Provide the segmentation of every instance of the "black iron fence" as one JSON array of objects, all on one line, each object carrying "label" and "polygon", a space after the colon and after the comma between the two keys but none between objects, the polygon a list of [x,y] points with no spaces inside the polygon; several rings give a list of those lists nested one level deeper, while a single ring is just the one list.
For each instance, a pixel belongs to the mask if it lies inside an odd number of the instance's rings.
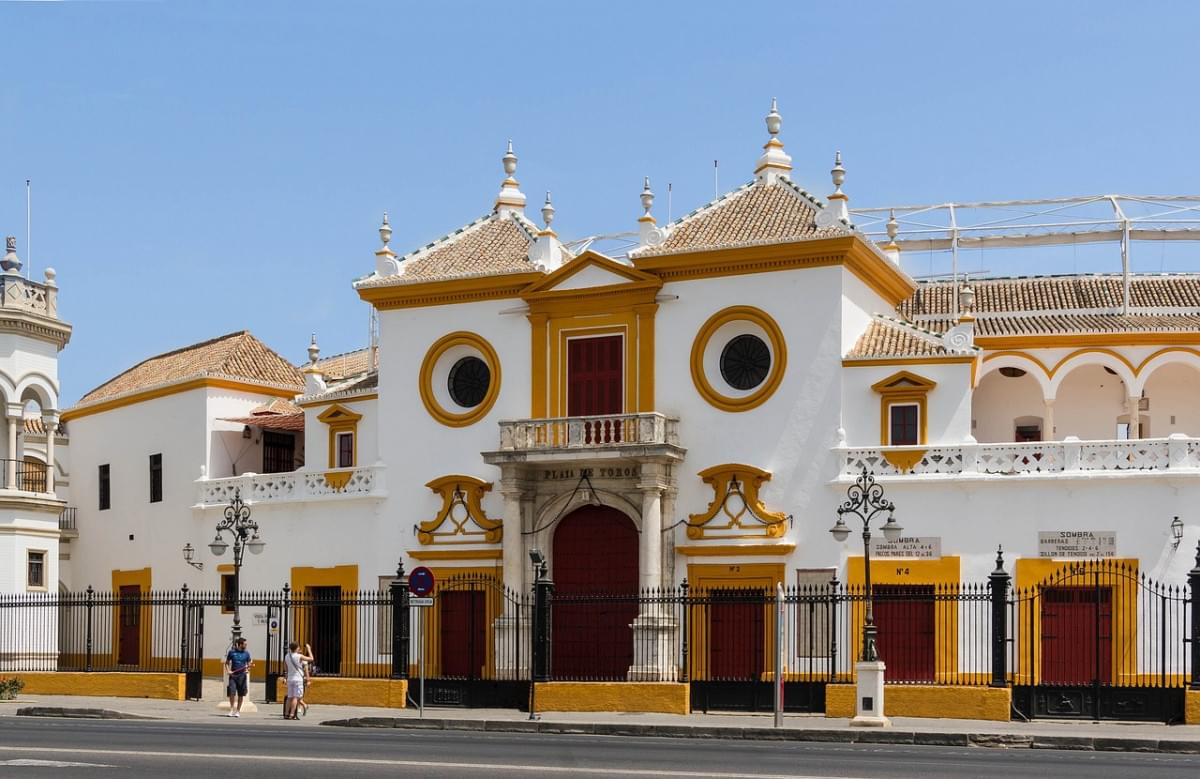
[{"label": "black iron fence", "polygon": [[[33,460],[11,459],[0,459],[0,475],[6,488],[41,493],[51,492],[47,464]],[[13,468],[14,478],[10,479],[8,475],[9,468]]]},{"label": "black iron fence", "polygon": [[60,512],[59,519],[59,530],[72,531],[77,530],[77,507],[67,507]]}]

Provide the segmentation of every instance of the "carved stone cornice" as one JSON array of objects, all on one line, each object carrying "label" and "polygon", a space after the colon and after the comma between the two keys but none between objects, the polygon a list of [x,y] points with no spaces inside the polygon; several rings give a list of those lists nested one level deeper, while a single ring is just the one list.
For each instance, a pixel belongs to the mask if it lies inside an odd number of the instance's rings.
[{"label": "carved stone cornice", "polygon": [[61,351],[69,341],[73,329],[71,325],[56,319],[43,316],[30,312],[0,306],[0,333],[22,335],[53,343]]}]

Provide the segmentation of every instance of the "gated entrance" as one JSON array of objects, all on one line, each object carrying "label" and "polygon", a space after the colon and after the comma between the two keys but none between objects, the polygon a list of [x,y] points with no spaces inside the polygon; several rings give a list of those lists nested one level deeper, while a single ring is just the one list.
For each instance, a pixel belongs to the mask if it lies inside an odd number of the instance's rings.
[{"label": "gated entrance", "polygon": [[1189,600],[1185,587],[1163,585],[1139,573],[1133,564],[1113,560],[1069,562],[1040,583],[1016,591],[1010,601],[1010,628],[1013,639],[1013,706],[1024,717],[1175,722],[1183,718]]},{"label": "gated entrance", "polygon": [[935,678],[936,663],[935,644],[935,608],[934,587],[930,585],[873,585],[874,596],[873,614],[877,630],[878,653],[886,665],[886,677],[889,682],[932,682]]}]

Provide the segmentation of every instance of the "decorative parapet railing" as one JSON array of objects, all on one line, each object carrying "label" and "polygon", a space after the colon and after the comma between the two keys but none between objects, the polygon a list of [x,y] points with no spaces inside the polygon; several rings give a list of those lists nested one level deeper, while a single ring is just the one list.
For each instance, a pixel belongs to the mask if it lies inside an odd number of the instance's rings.
[{"label": "decorative parapet railing", "polygon": [[1048,474],[1137,472],[1141,473],[1200,472],[1200,439],[1176,434],[1167,438],[1155,439],[1084,441],[1071,437],[1061,441],[1017,443],[994,443],[920,447],[843,447],[836,450],[839,454],[839,480],[853,479],[866,468],[879,476],[1028,476]]},{"label": "decorative parapet railing", "polygon": [[0,274],[0,307],[30,312],[51,318],[57,319],[57,287],[53,282],[53,277],[48,274],[46,284],[31,281],[13,273]]},{"label": "decorative parapet railing", "polygon": [[509,420],[500,422],[501,438],[500,451],[563,450],[600,449],[634,445],[663,445],[678,446],[678,420],[656,412],[630,414],[565,417],[541,419]]},{"label": "decorative parapet railing", "polygon": [[227,505],[240,490],[241,498],[249,504],[295,502],[352,498],[381,498],[386,496],[383,464],[376,464],[371,466],[314,471],[305,470],[282,473],[258,474],[248,473],[241,476],[216,479],[200,478],[197,482],[197,507]]}]

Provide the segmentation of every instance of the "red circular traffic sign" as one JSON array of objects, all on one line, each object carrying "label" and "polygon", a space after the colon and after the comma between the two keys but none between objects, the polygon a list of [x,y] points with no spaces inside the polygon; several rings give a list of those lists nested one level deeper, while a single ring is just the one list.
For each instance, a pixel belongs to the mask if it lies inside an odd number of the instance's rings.
[{"label": "red circular traffic sign", "polygon": [[430,595],[434,589],[435,579],[433,572],[428,568],[424,566],[420,566],[412,570],[409,576],[409,589],[412,594],[419,597],[424,597]]}]

